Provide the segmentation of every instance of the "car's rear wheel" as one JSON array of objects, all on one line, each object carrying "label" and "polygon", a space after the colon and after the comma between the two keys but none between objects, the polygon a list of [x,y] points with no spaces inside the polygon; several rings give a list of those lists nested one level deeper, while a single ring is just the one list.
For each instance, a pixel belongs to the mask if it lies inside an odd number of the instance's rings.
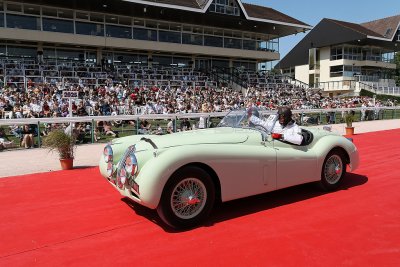
[{"label": "car's rear wheel", "polygon": [[157,211],[160,217],[165,223],[174,228],[181,229],[193,227],[199,224],[206,219],[211,211],[215,201],[215,186],[209,174],[201,168],[193,166],[189,166],[180,170],[171,177],[164,188],[160,202],[157,208]]},{"label": "car's rear wheel", "polygon": [[339,187],[346,172],[345,156],[342,151],[338,149],[333,149],[327,156],[324,161],[321,174],[321,180],[319,183],[320,187],[325,191],[331,191],[335,190]]}]

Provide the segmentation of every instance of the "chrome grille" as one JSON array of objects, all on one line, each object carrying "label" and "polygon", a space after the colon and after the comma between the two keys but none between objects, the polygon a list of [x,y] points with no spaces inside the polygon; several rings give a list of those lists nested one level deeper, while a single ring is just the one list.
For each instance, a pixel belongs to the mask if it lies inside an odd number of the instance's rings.
[{"label": "chrome grille", "polygon": [[128,147],[125,152],[123,156],[119,162],[118,161],[117,170],[117,175],[119,174],[121,169],[125,167],[126,158],[133,152],[135,151],[135,146],[133,145],[129,147]]}]

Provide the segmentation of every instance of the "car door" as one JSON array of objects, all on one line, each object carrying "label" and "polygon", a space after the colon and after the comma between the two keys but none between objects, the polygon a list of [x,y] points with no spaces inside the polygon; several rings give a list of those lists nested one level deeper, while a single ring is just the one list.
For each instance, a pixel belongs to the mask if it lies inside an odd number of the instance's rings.
[{"label": "car door", "polygon": [[276,151],[277,159],[277,189],[279,189],[299,184],[315,181],[316,177],[320,177],[320,172],[317,168],[317,159],[316,155],[313,150],[309,149],[308,146],[300,146],[287,143],[277,140],[273,140],[273,146]]}]

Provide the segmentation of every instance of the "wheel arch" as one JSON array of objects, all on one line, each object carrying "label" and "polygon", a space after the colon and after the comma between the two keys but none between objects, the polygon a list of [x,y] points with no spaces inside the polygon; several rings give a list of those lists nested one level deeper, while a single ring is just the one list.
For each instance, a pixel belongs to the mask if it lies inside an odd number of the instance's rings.
[{"label": "wheel arch", "polygon": [[350,157],[346,149],[340,146],[337,146],[333,148],[327,153],[327,155],[333,151],[338,150],[336,151],[340,151],[343,154],[345,158],[344,157],[344,162],[346,165],[350,163]]},{"label": "wheel arch", "polygon": [[207,172],[210,176],[214,184],[215,188],[216,195],[215,198],[217,202],[217,203],[221,203],[221,186],[219,178],[217,174],[214,170],[213,168],[206,164],[201,162],[192,162],[181,166],[172,173],[168,180],[174,175],[180,171],[181,170],[187,167],[197,167],[202,169]]}]

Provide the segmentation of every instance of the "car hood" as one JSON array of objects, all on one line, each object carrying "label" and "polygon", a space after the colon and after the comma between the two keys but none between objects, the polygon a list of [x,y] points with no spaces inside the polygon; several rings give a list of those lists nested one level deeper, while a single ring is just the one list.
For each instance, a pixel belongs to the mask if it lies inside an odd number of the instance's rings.
[{"label": "car hood", "polygon": [[220,128],[214,128],[181,132],[165,135],[136,135],[120,138],[113,141],[113,145],[129,145],[136,144],[137,151],[147,149],[151,147],[152,143],[158,148],[164,148],[187,145],[210,144],[225,144],[244,143],[248,138],[249,134],[249,130],[229,128],[227,127],[222,127]]}]

